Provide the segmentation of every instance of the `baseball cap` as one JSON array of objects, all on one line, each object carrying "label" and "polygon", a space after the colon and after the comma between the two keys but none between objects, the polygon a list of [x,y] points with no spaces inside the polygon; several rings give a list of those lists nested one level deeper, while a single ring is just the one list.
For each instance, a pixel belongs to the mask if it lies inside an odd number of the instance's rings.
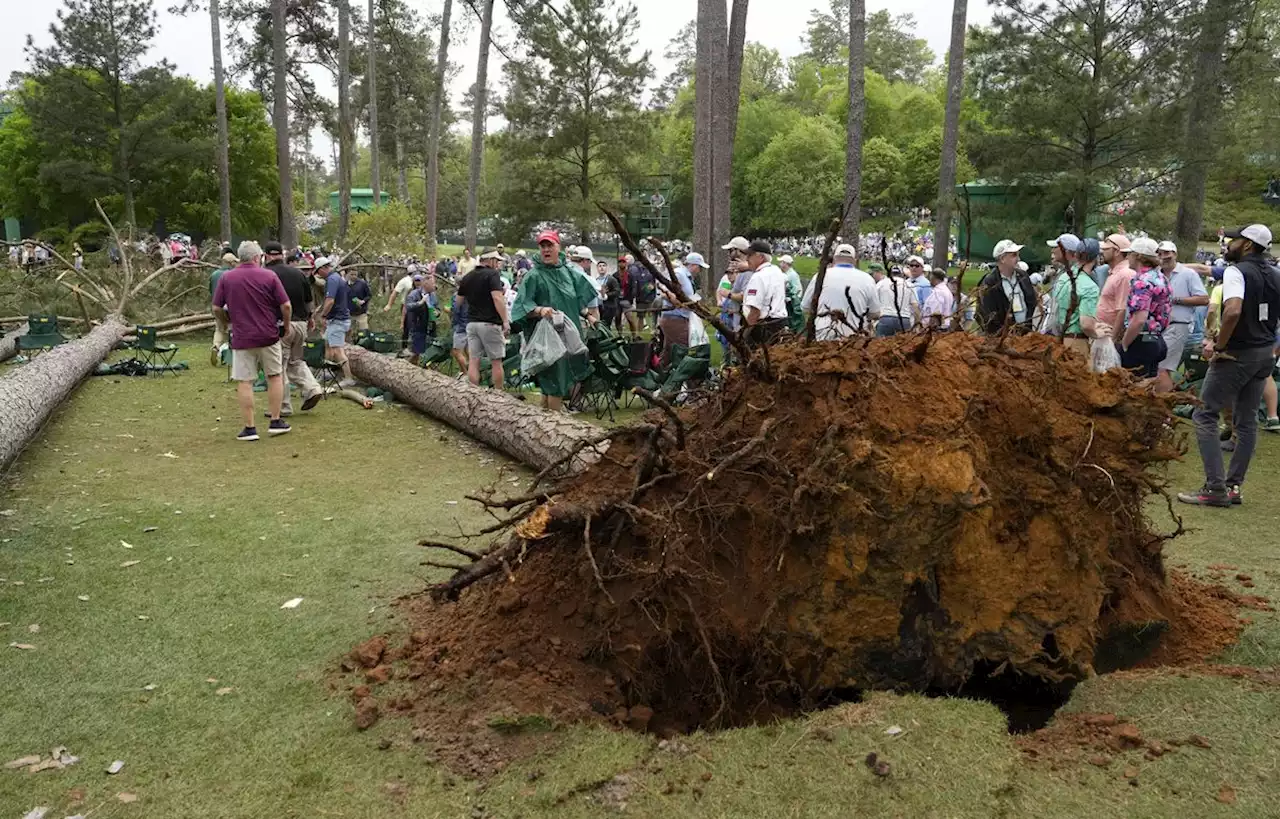
[{"label": "baseball cap", "polygon": [[314,260],[314,268],[319,269],[326,266],[332,266],[333,262],[327,257],[322,256]]},{"label": "baseball cap", "polygon": [[691,252],[686,255],[684,261],[685,265],[697,265],[700,267],[705,268],[708,266],[702,254],[695,252]]},{"label": "baseball cap", "polygon": [[501,253],[496,248],[486,247],[482,251],[479,257],[480,260],[497,260],[501,259]]},{"label": "baseball cap", "polygon": [[851,244],[838,244],[833,252],[833,257],[838,258],[845,257],[856,258],[856,252]]},{"label": "baseball cap", "polygon": [[[516,256],[522,258],[526,256],[526,252],[522,249],[516,251]],[[501,247],[500,245],[498,251],[501,255]]]},{"label": "baseball cap", "polygon": [[1005,239],[998,242],[995,246],[992,252],[993,257],[997,259],[1006,254],[1019,252],[1024,246],[1016,243],[1011,240]]},{"label": "baseball cap", "polygon": [[1130,253],[1142,256],[1155,257],[1158,252],[1158,246],[1155,240],[1147,237],[1139,237],[1131,242],[1129,249]]},{"label": "baseball cap", "polygon": [[498,243],[496,247],[500,250],[504,249],[504,247],[505,247],[503,243]]},{"label": "baseball cap", "polygon": [[557,231],[548,229],[537,234],[536,240],[536,244],[541,244],[544,242],[549,242],[557,244],[560,244],[560,237]]},{"label": "baseball cap", "polygon": [[229,252],[222,255],[221,259],[224,263],[233,264],[238,264],[239,262],[238,255]]},{"label": "baseball cap", "polygon": [[1131,241],[1127,235],[1117,233],[1107,236],[1102,245],[1103,248],[1110,246],[1115,249],[1125,252],[1129,252],[1131,248]]},{"label": "baseball cap", "polygon": [[1027,262],[1020,260],[1017,264],[1017,269],[1023,272],[1027,272],[1029,270],[1029,266]]},{"label": "baseball cap", "polygon": [[422,281],[425,277],[420,273],[415,273],[412,277],[412,281],[417,282]]},{"label": "baseball cap", "polygon": [[916,255],[913,255],[908,257],[906,261],[907,266],[914,266],[918,265],[923,266],[924,262],[922,258]]},{"label": "baseball cap", "polygon": [[579,246],[571,249],[570,254],[570,259],[581,260],[585,260],[594,261],[593,251],[587,246]]},{"label": "baseball cap", "polygon": [[1175,243],[1169,240],[1163,240],[1158,245],[1157,250],[1161,252],[1177,252],[1177,247]]},{"label": "baseball cap", "polygon": [[1235,230],[1227,231],[1224,235],[1228,238],[1245,238],[1263,247],[1268,247],[1272,241],[1272,234],[1269,228],[1261,224],[1253,224]]},{"label": "baseball cap", "polygon": [[722,249],[727,250],[736,250],[741,252],[745,252],[749,250],[750,244],[746,238],[741,236],[736,236],[731,239],[729,243],[723,246]]},{"label": "baseball cap", "polygon": [[281,243],[277,241],[268,241],[263,244],[262,249],[265,254],[283,254],[283,247]]},{"label": "baseball cap", "polygon": [[1032,284],[1037,286],[1043,283],[1044,278],[1041,273],[1037,272],[1038,273],[1032,273],[1029,278]]},{"label": "baseball cap", "polygon": [[1048,247],[1055,247],[1060,245],[1068,252],[1079,252],[1081,245],[1081,240],[1073,234],[1065,233],[1055,239],[1047,242]]},{"label": "baseball cap", "polygon": [[1095,259],[1100,254],[1101,250],[1100,244],[1098,240],[1094,238],[1086,238],[1082,240],[1080,252],[1087,259]]},{"label": "baseball cap", "polygon": [[780,257],[779,261],[784,262],[792,265],[794,261],[792,256],[788,254],[784,254],[784,255]]},{"label": "baseball cap", "polygon": [[758,253],[766,255],[772,255],[772,245],[767,241],[760,238],[749,243],[747,247],[747,252],[752,253]]}]

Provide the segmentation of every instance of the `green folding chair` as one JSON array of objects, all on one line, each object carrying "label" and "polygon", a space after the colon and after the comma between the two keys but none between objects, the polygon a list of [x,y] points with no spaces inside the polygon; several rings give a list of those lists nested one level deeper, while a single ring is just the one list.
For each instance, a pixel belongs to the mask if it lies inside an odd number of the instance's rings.
[{"label": "green folding chair", "polygon": [[136,349],[142,362],[147,366],[148,372],[163,375],[165,371],[172,369],[173,360],[179,348],[176,344],[159,342],[157,328],[138,325],[137,330],[137,338]]},{"label": "green folding chair", "polygon": [[56,316],[39,314],[30,314],[28,318],[28,332],[18,339],[18,350],[29,358],[33,357],[39,353],[66,343],[66,339],[60,332]]},{"label": "green folding chair", "polygon": [[327,359],[325,355],[326,346],[323,338],[315,338],[304,341],[304,361],[313,371],[319,384],[327,397],[329,386],[337,386],[341,380],[341,364]]}]

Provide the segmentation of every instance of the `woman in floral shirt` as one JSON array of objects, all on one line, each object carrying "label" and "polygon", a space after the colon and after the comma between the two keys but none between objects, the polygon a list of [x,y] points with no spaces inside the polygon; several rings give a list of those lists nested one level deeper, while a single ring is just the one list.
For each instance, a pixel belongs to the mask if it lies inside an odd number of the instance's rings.
[{"label": "woman in floral shirt", "polygon": [[1132,241],[1129,256],[1129,263],[1134,272],[1125,312],[1125,329],[1119,344],[1123,366],[1141,377],[1157,377],[1159,364],[1167,354],[1167,348],[1162,336],[1170,321],[1171,311],[1171,289],[1159,266],[1157,243],[1153,239],[1142,237]]}]

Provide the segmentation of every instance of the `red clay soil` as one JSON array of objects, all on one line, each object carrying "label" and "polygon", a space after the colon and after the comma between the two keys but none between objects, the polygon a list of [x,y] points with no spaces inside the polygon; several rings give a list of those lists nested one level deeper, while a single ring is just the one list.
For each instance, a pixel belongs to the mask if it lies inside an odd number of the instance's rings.
[{"label": "red clay soil", "polygon": [[1161,739],[1146,738],[1137,726],[1114,714],[1069,713],[1057,715],[1052,725],[1035,732],[1017,737],[1016,743],[1028,761],[1047,764],[1053,769],[1084,763],[1106,768],[1116,761],[1124,765],[1122,776],[1133,780],[1137,775],[1136,763],[1141,760],[1152,761],[1183,750],[1206,749],[1211,747],[1209,740],[1199,735]]},{"label": "red clay soil", "polygon": [[1223,585],[1205,583],[1181,572],[1169,572],[1169,593],[1177,604],[1171,608],[1168,629],[1151,655],[1139,663],[1136,667],[1184,666],[1205,663],[1236,643],[1245,625],[1239,614],[1241,609],[1271,610],[1270,603],[1258,596],[1237,594]]},{"label": "red clay soil", "polygon": [[[1167,586],[1159,537],[1144,516],[1145,501],[1160,484],[1149,468],[1180,454],[1167,401],[1138,389],[1125,373],[1094,375],[1054,341],[1040,336],[999,340],[951,334],[772,348],[769,374],[738,372],[699,407],[681,410],[686,446],[666,444],[661,412],[646,416],[650,428],[614,442],[607,456],[517,526],[522,550],[507,572],[486,577],[447,603],[422,595],[402,603],[413,639],[391,652],[398,684],[409,681],[414,719],[440,746],[461,735],[479,755],[544,722],[604,721],[659,733],[741,724],[814,707],[863,689],[980,692],[984,680],[1068,687],[1093,673],[1102,646],[1135,643],[1170,624],[1176,643],[1155,656],[1172,663],[1220,645],[1233,627],[1225,598],[1178,579]],[[1198,625],[1206,606],[1214,619],[1209,629]]]}]

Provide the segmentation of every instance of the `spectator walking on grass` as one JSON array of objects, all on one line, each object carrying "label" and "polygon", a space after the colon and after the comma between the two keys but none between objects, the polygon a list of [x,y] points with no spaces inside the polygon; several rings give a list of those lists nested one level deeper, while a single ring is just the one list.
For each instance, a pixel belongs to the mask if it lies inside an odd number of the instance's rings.
[{"label": "spectator walking on grass", "polygon": [[316,259],[316,274],[325,276],[325,299],[320,311],[319,327],[323,330],[326,347],[326,359],[340,364],[343,376],[340,386],[344,388],[355,386],[356,382],[352,374],[345,350],[346,336],[351,326],[348,284],[342,274],[333,269],[333,262],[327,258]]},{"label": "spectator walking on grass", "polygon": [[471,383],[478,386],[480,382],[480,362],[484,356],[490,360],[492,387],[501,391],[504,386],[504,361],[506,353],[506,338],[510,331],[510,322],[505,295],[505,286],[498,267],[502,258],[495,248],[486,248],[481,253],[478,265],[458,282],[458,300],[467,306],[468,320],[465,330],[469,360],[468,373]]},{"label": "spectator walking on grass", "polygon": [[[1202,348],[1209,363],[1201,394],[1201,404],[1192,414],[1206,482],[1200,490],[1178,494],[1179,501],[1190,504],[1223,507],[1242,503],[1241,491],[1256,444],[1257,430],[1256,409],[1275,368],[1277,321],[1280,317],[1280,273],[1265,256],[1272,239],[1271,231],[1264,225],[1256,224],[1225,233],[1231,241],[1224,256],[1229,264],[1223,275],[1223,311],[1216,337],[1206,335]],[[1226,475],[1219,437],[1218,423],[1221,410],[1233,407],[1236,444]]]},{"label": "spectator walking on grass", "polygon": [[237,256],[241,263],[221,277],[216,285],[212,303],[214,312],[222,322],[230,325],[232,336],[232,378],[237,382],[237,395],[245,426],[236,438],[242,441],[257,441],[259,437],[255,424],[253,385],[261,368],[266,377],[270,436],[290,432],[290,426],[280,418],[284,387],[280,327],[289,325],[292,315],[290,299],[277,275],[261,266],[263,251],[256,242],[246,241],[240,245]]},{"label": "spectator walking on grass", "polygon": [[[280,280],[291,303],[291,320],[285,324],[281,341],[285,375],[288,383],[298,388],[305,400],[301,408],[305,411],[313,409],[323,396],[323,391],[305,360],[304,344],[313,326],[312,317],[312,288],[302,271],[284,262],[282,246],[277,242],[269,242],[264,245],[266,265]],[[286,385],[282,398],[281,417],[290,417],[293,413],[290,392]]]}]

